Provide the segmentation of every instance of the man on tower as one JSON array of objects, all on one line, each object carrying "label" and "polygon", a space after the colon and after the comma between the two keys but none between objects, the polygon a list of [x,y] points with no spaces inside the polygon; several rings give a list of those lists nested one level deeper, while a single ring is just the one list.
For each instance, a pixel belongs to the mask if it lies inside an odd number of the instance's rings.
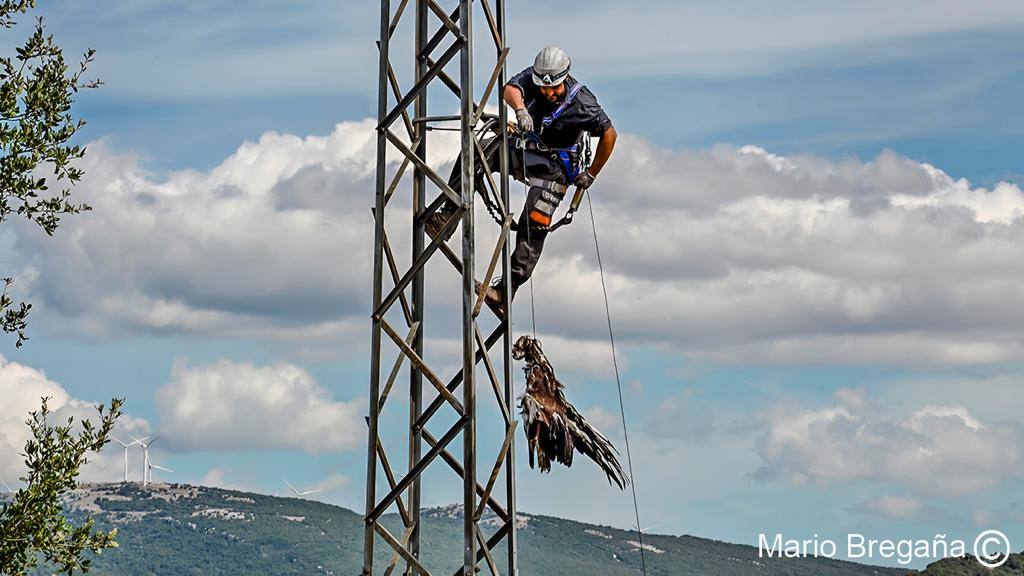
[{"label": "man on tower", "polygon": [[[503,100],[516,111],[517,133],[510,138],[509,163],[511,176],[529,183],[530,188],[516,228],[516,246],[511,257],[511,284],[513,295],[530,278],[539,259],[556,209],[571,185],[583,190],[589,188],[607,162],[615,145],[617,134],[610,120],[591,91],[570,74],[571,60],[558,46],[548,46],[538,53],[533,64],[511,78],[503,88]],[[485,302],[499,318],[503,318],[501,281],[486,288]],[[435,237],[452,207],[442,207],[426,224],[427,233]],[[589,148],[589,137],[600,138],[592,162],[587,166],[584,150]],[[496,155],[488,164],[496,170],[498,165]]]},{"label": "man on tower", "polygon": [[[515,250],[512,255],[511,285],[513,293],[530,278],[539,259],[555,210],[570,185],[585,189],[591,186],[611,155],[617,135],[610,120],[591,91],[570,74],[571,60],[560,47],[549,46],[538,52],[533,65],[511,78],[503,90],[503,99],[515,110],[519,131],[524,134],[536,134],[526,138],[526,174],[530,188],[518,225]],[[587,135],[600,138],[593,160],[589,167],[582,165],[581,148]],[[487,300],[501,302],[501,294],[492,287]]]}]

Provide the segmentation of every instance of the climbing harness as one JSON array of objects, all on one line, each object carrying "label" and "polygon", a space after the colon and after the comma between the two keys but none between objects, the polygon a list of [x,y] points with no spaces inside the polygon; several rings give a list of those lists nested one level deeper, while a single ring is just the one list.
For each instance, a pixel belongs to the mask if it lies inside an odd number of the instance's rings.
[{"label": "climbing harness", "polygon": [[529,213],[529,219],[544,227],[550,226],[552,218],[557,207],[563,197],[568,187],[559,183],[538,178],[530,178],[528,181],[531,187],[537,188],[540,190],[538,198],[534,201],[533,206]]},{"label": "climbing harness", "polygon": [[[560,220],[550,227],[550,231],[556,230],[562,226],[572,222],[575,214],[579,207],[586,190],[578,186],[568,209]],[[584,133],[580,166],[585,170],[589,167],[592,159],[591,155],[590,138],[588,133]]]},{"label": "climbing harness", "polygon": [[562,103],[550,114],[542,119],[540,133],[542,134],[545,128],[552,124],[568,107],[579,92],[583,87],[583,83],[577,83],[571,88],[570,88],[566,97]]},{"label": "climbing harness", "polygon": [[[529,133],[522,135],[519,141],[522,149],[525,167],[525,150],[530,150],[549,155],[552,159],[557,161],[563,172],[567,183],[571,183],[585,170],[589,167],[592,158],[589,133],[582,132],[579,141],[571,147],[558,148],[546,146],[541,139],[544,129],[551,125],[559,118],[582,88],[583,84],[579,83],[570,88],[564,101],[553,111],[542,119],[540,133]],[[529,184],[558,194],[542,194],[542,199],[530,214],[531,220],[548,227],[548,231],[553,231],[572,222],[582,200],[583,190],[578,188],[566,213],[557,223],[551,224],[554,212],[569,186],[555,181],[536,178],[529,178]]]},{"label": "climbing harness", "polygon": [[[541,134],[563,114],[584,85],[578,83],[569,89],[565,100],[554,110],[542,119],[539,132],[524,133],[516,131],[511,134],[514,144],[521,154],[524,181],[527,185],[527,195],[531,186],[543,189],[542,197],[529,216],[536,224],[547,228],[549,232],[571,222],[582,201],[583,190],[577,189],[568,210],[559,221],[552,224],[554,213],[571,184],[581,172],[590,166],[592,155],[589,133],[582,132],[577,143],[571,146],[559,148],[547,146],[541,139]],[[534,152],[548,157],[560,166],[567,183],[526,175],[526,151]],[[486,186],[481,181],[484,177],[482,163],[478,163],[474,172],[474,186],[481,198],[488,213],[496,224],[503,227],[505,216],[501,208]],[[481,147],[485,155],[489,155],[502,142],[496,119],[488,119],[479,129],[477,135],[478,140],[489,131],[495,132],[495,137],[483,143]],[[453,178],[460,170],[457,162],[453,169]],[[518,222],[513,222],[511,230],[519,231]]]}]

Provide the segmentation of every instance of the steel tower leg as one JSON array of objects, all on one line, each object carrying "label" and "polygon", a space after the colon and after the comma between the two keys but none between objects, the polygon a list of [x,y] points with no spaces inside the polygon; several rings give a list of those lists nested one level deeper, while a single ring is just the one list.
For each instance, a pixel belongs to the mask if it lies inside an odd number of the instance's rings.
[{"label": "steel tower leg", "polygon": [[[505,0],[449,0],[453,5],[442,8],[443,0],[381,0],[377,144],[369,416],[363,574],[431,574],[424,558],[463,558],[455,575],[474,576],[483,562],[494,576],[500,574],[492,552],[503,546],[509,559],[500,572],[516,576],[514,431],[510,323],[501,320],[485,339],[479,321],[482,301],[473,288],[476,279],[475,173],[483,165],[490,196],[499,200],[504,219],[482,282],[489,283],[500,258],[507,295],[510,273],[510,229],[506,113],[499,94],[506,79]],[[463,512],[463,551],[426,549],[421,512],[424,483],[440,483],[458,478]],[[438,128],[460,132],[459,183],[454,187],[427,158],[428,142]],[[431,366],[434,360],[426,340],[445,327],[457,329],[462,345],[461,369],[445,381]],[[459,293],[427,295],[426,269],[431,260],[450,264],[459,278]],[[485,384],[478,396],[476,370],[483,363],[500,421],[478,424],[479,409],[492,395]],[[473,53],[473,15],[484,16],[495,55]],[[411,64],[393,61],[394,37],[411,32],[416,56]],[[441,233],[428,238],[423,224],[447,204]],[[483,158],[483,141],[495,137],[503,144],[492,167]],[[409,369],[408,398],[394,386],[404,365]],[[392,246],[407,240],[411,249],[409,261],[403,264]],[[480,97],[474,81],[475,64],[489,77]],[[446,112],[454,108],[452,96],[458,103],[458,116],[431,116],[428,104]],[[502,366],[498,370],[489,356],[500,341]],[[433,327],[425,306],[442,306]],[[406,415],[406,425],[394,425],[388,414]],[[397,443],[406,457],[406,470],[393,468],[400,461]],[[461,238],[461,254],[450,246],[449,238]],[[412,206],[411,218],[389,216]],[[494,515],[496,523],[480,524],[486,511]],[[497,115],[483,112],[486,105],[499,105]],[[426,471],[443,468],[456,474],[444,476]],[[453,311],[461,303],[457,324]],[[500,173],[497,179],[490,177],[491,168]],[[375,552],[377,540],[387,545]],[[407,413],[399,404],[407,399]],[[400,523],[401,533],[392,531]]]}]

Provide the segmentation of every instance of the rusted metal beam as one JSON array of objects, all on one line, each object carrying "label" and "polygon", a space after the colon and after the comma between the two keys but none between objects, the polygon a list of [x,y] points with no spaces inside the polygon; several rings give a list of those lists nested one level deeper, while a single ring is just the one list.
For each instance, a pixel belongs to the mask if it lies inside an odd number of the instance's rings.
[{"label": "rusted metal beam", "polygon": [[[396,550],[394,550],[385,571],[383,576],[390,576],[396,567],[401,554]],[[415,527],[411,525],[404,530],[400,543],[403,548],[407,546]]]},{"label": "rusted metal beam", "polygon": [[[399,273],[396,260],[394,256],[386,230],[384,231],[384,245],[385,255],[392,279],[396,285],[399,281]],[[414,322],[412,311],[404,290],[398,294],[407,325],[411,327]]]},{"label": "rusted metal beam", "polygon": [[[377,451],[381,461],[382,467],[391,489],[395,489],[396,483],[394,475],[381,440],[378,436],[377,441]],[[402,519],[405,526],[412,526],[412,522],[406,507],[403,502],[402,498],[398,496],[395,501]]]},{"label": "rusted metal beam", "polygon": [[373,318],[382,318],[384,314],[414,278],[416,273],[420,270],[439,245],[443,243],[440,239],[452,231],[459,222],[463,208],[459,208],[449,219],[442,228],[441,234],[428,245],[418,259],[414,262],[388,295],[376,306],[373,314]]},{"label": "rusted metal beam", "polygon": [[385,130],[386,137],[401,153],[411,160],[418,170],[427,176],[448,198],[453,203],[461,206],[463,202],[459,195],[451,189],[447,182],[443,179],[431,168],[427,164],[424,160],[419,158],[415,153],[390,130]]},{"label": "rusted metal beam", "polygon": [[[498,530],[487,539],[486,544],[482,548],[486,548],[489,550],[493,550],[496,545],[510,533],[515,533],[515,530],[512,529],[510,523],[506,521],[502,525]],[[476,562],[478,562],[484,558],[484,553],[482,549],[478,553]],[[463,569],[461,568],[451,576],[463,576]]]},{"label": "rusted metal beam", "polygon": [[[396,380],[403,361],[408,356],[401,350],[397,356],[385,386],[378,402],[378,410],[382,412],[391,390]],[[405,341],[407,346],[411,346],[418,332],[420,322],[416,322],[411,326]]]},{"label": "rusted metal beam", "polygon": [[392,547],[394,551],[401,555],[405,560],[411,564],[420,575],[425,576],[431,576],[431,573],[410,553],[406,549],[404,545],[400,542],[385,528],[378,523],[374,523],[373,527],[382,538]]},{"label": "rusted metal beam", "polygon": [[[474,116],[472,124],[475,126],[479,121],[484,112],[491,93],[497,81],[500,74],[505,66],[505,60],[509,52],[508,47],[500,50],[496,65],[490,77],[480,101],[480,104]],[[485,5],[487,0],[483,0]],[[503,104],[499,101],[499,106]]]},{"label": "rusted metal beam", "polygon": [[[464,479],[464,469],[456,457],[445,449],[442,448],[439,455],[459,477]],[[486,503],[497,516],[503,520],[508,517],[508,513],[504,506],[492,497],[489,496],[481,501]],[[431,446],[436,448],[438,441],[425,428],[422,432],[424,440]],[[477,495],[483,497],[485,492],[485,487],[477,483],[476,488]]]},{"label": "rusted metal beam", "polygon": [[423,471],[437,456],[458,434],[466,426],[468,419],[463,415],[446,433],[402,479],[399,483],[367,513],[364,520],[367,524],[374,524],[383,513],[400,495]]},{"label": "rusted metal beam", "polygon": [[460,416],[464,416],[466,411],[463,405],[446,387],[422,359],[394,330],[387,322],[382,320],[381,324],[383,329],[407,357],[415,368],[421,371],[435,387],[440,395],[447,401]]},{"label": "rusted metal beam", "polygon": [[512,215],[507,215],[504,222],[487,268],[477,300],[473,308],[473,315],[474,319],[478,315],[486,297],[487,290],[490,286],[494,271],[501,254],[501,250],[504,246],[506,237],[511,227],[513,219]]},{"label": "rusted metal beam", "polygon": [[506,428],[512,424],[512,418],[505,399],[502,397],[502,393],[499,389],[498,377],[490,360],[489,353],[484,348],[484,341],[478,325],[474,322],[474,332],[482,353],[482,358],[495,395],[496,402],[502,414]]},{"label": "rusted metal beam", "polygon": [[[487,484],[485,485],[484,493],[481,497],[482,502],[487,502],[489,499],[505,458],[511,445],[518,422],[513,422],[507,429],[506,436],[496,460]],[[477,521],[481,520],[483,507],[481,506],[479,511],[476,516]]]},{"label": "rusted metal beam", "polygon": [[488,546],[485,538],[480,528],[479,523],[475,523],[475,530],[476,536],[480,545],[480,550],[482,553],[492,576],[501,576]]},{"label": "rusted metal beam", "polygon": [[[442,397],[437,397],[424,411],[420,419],[414,424],[418,428],[422,428],[445,401]],[[507,333],[507,317],[488,337],[485,341],[485,349],[490,349],[499,339]],[[449,382],[445,387],[450,391],[454,391],[462,383],[463,375],[463,371],[459,371]],[[477,351],[476,361],[479,362],[482,358],[482,352]]]},{"label": "rusted metal beam", "polygon": [[[442,71],[442,70],[455,55],[459,53],[462,47],[466,42],[461,39],[456,39],[453,43],[431,67],[428,71],[426,75],[422,76],[414,85],[379,123],[377,129],[382,130],[387,130],[395,120],[416,98],[422,90],[424,90],[431,80]],[[386,78],[387,71],[385,66],[384,74]]]},{"label": "rusted metal beam", "polygon": [[390,38],[393,34],[399,23],[401,19],[409,0],[401,0],[401,1],[388,28],[388,37]]},{"label": "rusted metal beam", "polygon": [[[492,550],[509,535],[510,567],[514,566],[515,500],[512,467],[514,441],[508,434],[517,427],[509,410],[511,325],[505,320],[485,340],[475,319],[483,304],[475,293],[475,173],[485,171],[484,184],[507,218],[507,149],[499,150],[498,165],[484,154],[483,142],[494,133],[507,146],[506,115],[498,89],[504,82],[508,51],[505,44],[504,0],[415,0],[414,68],[391,59],[397,52],[394,36],[410,32],[411,0],[382,0],[379,47],[374,270],[369,429],[363,576],[375,576],[373,545],[379,536],[393,550],[382,567],[386,576],[429,574],[421,559],[421,548],[429,545],[420,519],[421,485],[436,476],[425,472],[439,465],[437,456],[457,473],[463,487],[463,576],[474,576],[483,561],[494,576],[499,569]],[[447,384],[430,368],[434,357],[424,347],[426,333],[433,331],[426,313],[425,282],[427,263],[442,257],[450,263],[460,278],[462,308],[462,366]],[[477,440],[478,395],[475,370],[481,360],[505,424],[496,463],[484,485],[477,479]],[[460,132],[459,185],[453,187],[427,159],[428,138],[435,128]],[[480,4],[495,49],[493,61],[488,53],[488,76],[479,99],[475,101],[473,27],[474,4]],[[397,229],[392,214],[408,204],[391,201],[411,188],[412,217],[399,218],[398,225],[412,226],[410,265],[395,255],[398,237],[387,233]],[[409,358],[408,428],[403,430],[384,419],[394,415],[404,359]],[[507,287],[510,225],[503,223],[484,281],[495,277],[499,258]],[[395,443],[379,436],[385,426],[408,439],[408,472],[398,477]],[[446,97],[449,91],[459,101],[457,116],[431,115],[427,105],[429,93]],[[438,440],[425,427],[446,403],[455,409],[456,420]],[[396,508],[405,526],[399,538],[379,522],[383,514]],[[479,521],[484,509],[493,510],[503,524],[489,539]],[[427,224],[447,202],[440,232],[430,239],[426,233]],[[382,359],[385,335],[398,347],[398,358]],[[500,340],[506,366],[493,364],[489,350]],[[487,460],[500,441],[487,427]],[[452,106],[429,97],[433,107],[450,115]],[[424,379],[438,392],[424,403]],[[407,330],[398,328],[396,304],[400,304]],[[427,206],[427,186],[440,191]],[[506,471],[505,494],[499,489],[502,467]],[[498,114],[485,112],[498,96]],[[501,573],[516,576],[516,571],[502,567]],[[432,123],[455,121],[451,127]],[[403,186],[411,172],[412,186]],[[388,480],[376,486],[381,474]],[[377,492],[388,487],[382,499]],[[500,181],[491,169],[500,170]],[[451,448],[458,437],[459,449]]]}]

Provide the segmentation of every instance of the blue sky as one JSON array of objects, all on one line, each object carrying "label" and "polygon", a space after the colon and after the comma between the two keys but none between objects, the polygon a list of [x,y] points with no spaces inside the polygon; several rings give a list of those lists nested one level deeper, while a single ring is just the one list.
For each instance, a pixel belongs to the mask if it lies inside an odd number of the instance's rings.
[{"label": "blue sky", "polygon": [[[972,536],[979,528],[1000,527],[1018,542],[1024,434],[1014,409],[1024,352],[1018,343],[1024,307],[1016,256],[1022,228],[1019,94],[1024,87],[1023,8],[1011,2],[910,2],[898,12],[883,2],[843,3],[788,0],[767,11],[757,3],[593,3],[567,13],[562,2],[519,2],[510,17],[513,68],[525,67],[543,44],[561,42],[624,136],[594,195],[612,289],[643,522],[664,531],[755,544],[759,531],[805,537],[860,531],[878,537]],[[85,402],[127,396],[127,433],[164,432],[159,462],[177,471],[170,479],[281,492],[284,476],[297,485],[322,485],[326,500],[361,510],[365,453],[359,419],[367,391],[369,217],[375,89],[377,8],[370,3],[178,2],[124,3],[55,2],[43,9],[50,29],[72,54],[98,48],[92,72],[106,83],[78,100],[90,148],[81,193],[97,209],[67,222],[54,240],[13,222],[3,235],[3,261],[36,305],[27,347],[2,342],[4,383],[30,395],[56,389]],[[622,434],[586,220],[553,239],[538,272],[538,327],[573,400],[617,438]],[[542,477],[529,470],[520,445],[520,498],[525,510],[629,527],[630,501],[610,491],[586,463]],[[251,429],[244,410],[307,424]],[[280,413],[253,395],[302,397]],[[436,339],[442,365],[452,365],[453,349],[442,328]],[[14,403],[0,421],[16,426],[25,403]],[[116,467],[96,466],[95,477],[117,480]],[[516,311],[517,330],[529,326],[525,309]],[[6,458],[0,468],[9,477],[17,459]],[[429,492],[431,504],[456,498]],[[187,404],[196,392],[208,403]]]}]

